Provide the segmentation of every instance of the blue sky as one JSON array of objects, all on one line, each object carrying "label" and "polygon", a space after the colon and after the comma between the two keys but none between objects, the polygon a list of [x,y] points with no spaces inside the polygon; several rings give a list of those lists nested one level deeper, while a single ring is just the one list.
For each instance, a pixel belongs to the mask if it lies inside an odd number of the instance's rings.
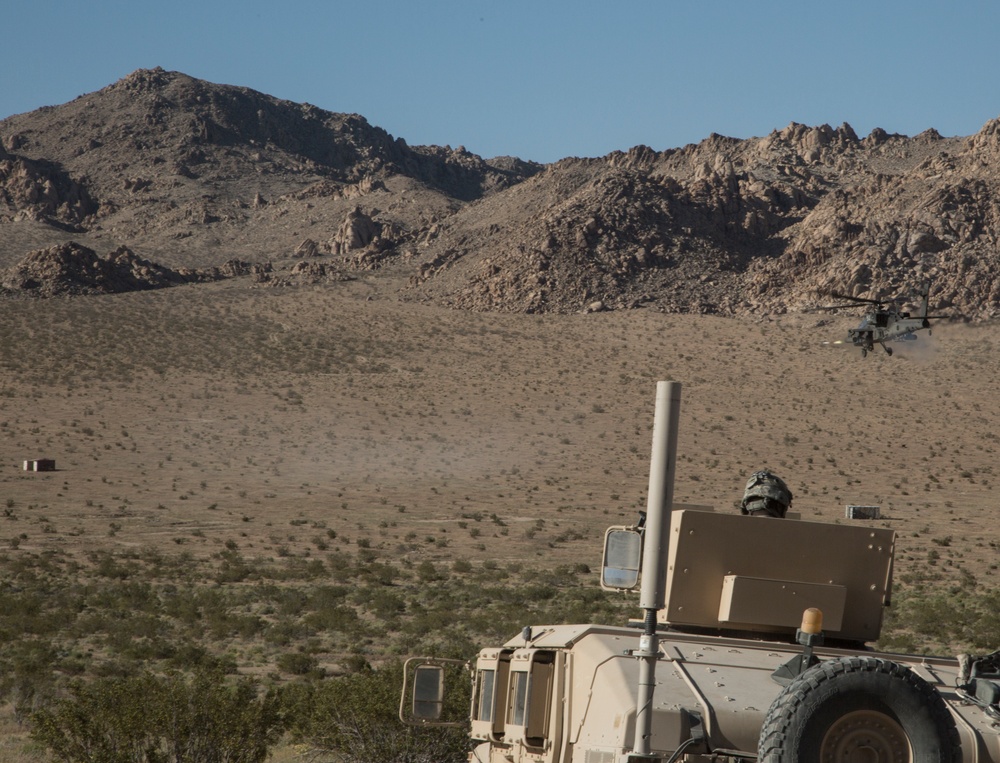
[{"label": "blue sky", "polygon": [[932,126],[945,135],[971,135],[1000,114],[1000,60],[995,53],[1000,24],[1000,4],[996,0],[898,1],[672,0],[529,0],[355,0],[231,0],[150,2],[142,0],[6,0],[0,7],[0,118],[69,100],[109,85],[136,69],[159,66],[217,83],[239,85],[332,111],[357,113],[411,144],[461,145],[486,158],[505,154],[548,163],[567,156],[600,156],[641,143],[662,150],[700,141],[713,132],[740,138],[765,135],[794,121],[810,125],[850,123],[862,137],[876,127],[912,136]]}]

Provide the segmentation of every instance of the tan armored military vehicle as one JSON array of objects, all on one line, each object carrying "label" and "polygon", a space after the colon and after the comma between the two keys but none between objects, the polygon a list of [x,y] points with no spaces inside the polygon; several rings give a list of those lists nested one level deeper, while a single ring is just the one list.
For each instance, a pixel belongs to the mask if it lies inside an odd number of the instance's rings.
[{"label": "tan armored military vehicle", "polygon": [[[606,536],[602,578],[604,588],[639,589],[643,620],[620,627],[596,625],[531,625],[502,646],[482,649],[474,665],[470,733],[477,742],[470,763],[638,763],[646,760],[719,762],[745,760],[838,763],[1000,762],[1000,652],[979,659],[911,656],[873,652],[866,644],[877,639],[890,593],[895,536],[893,530],[687,509],[671,511],[680,385],[662,382],[658,385],[648,509],[644,527],[611,527]],[[400,717],[408,723],[428,724],[440,721],[444,667],[441,660],[409,660]]]}]

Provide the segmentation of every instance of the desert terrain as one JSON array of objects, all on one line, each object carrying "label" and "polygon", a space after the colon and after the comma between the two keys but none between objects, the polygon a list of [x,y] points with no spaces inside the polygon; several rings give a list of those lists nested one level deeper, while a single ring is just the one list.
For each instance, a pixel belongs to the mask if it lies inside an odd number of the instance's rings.
[{"label": "desert terrain", "polygon": [[[863,361],[857,350],[823,344],[841,338],[850,322],[798,315],[752,319],[630,311],[558,316],[485,314],[398,302],[373,277],[326,288],[252,289],[230,282],[100,297],[1,302],[5,375],[0,399],[6,539],[22,554],[52,550],[81,557],[99,550],[158,548],[209,557],[231,540],[249,557],[315,556],[317,528],[335,529],[339,545],[362,538],[396,559],[521,561],[545,565],[598,561],[601,534],[608,524],[631,522],[645,506],[655,382],[667,378],[684,384],[676,501],[735,510],[747,472],[767,466],[786,478],[795,496],[793,508],[805,518],[844,522],[845,504],[877,504],[900,538],[899,576],[921,568],[934,539],[951,538],[947,562],[989,581],[997,563],[993,484],[999,419],[992,393],[998,371],[996,325],[943,325],[888,357],[879,350]],[[471,515],[500,517],[510,529],[472,534],[458,524]],[[23,472],[22,461],[55,458],[56,472]]]},{"label": "desert terrain", "polygon": [[[0,580],[5,736],[22,746],[25,718],[75,676],[125,676],[140,668],[212,666],[278,683],[343,674],[421,650],[469,657],[479,645],[507,639],[530,620],[622,619],[636,603],[598,589],[601,538],[608,525],[633,523],[645,506],[656,381],[683,384],[675,501],[735,512],[748,473],[766,466],[787,480],[801,518],[846,523],[847,504],[879,505],[877,525],[897,531],[896,600],[883,647],[916,650],[995,649],[999,545],[993,492],[998,445],[1000,172],[1000,120],[969,138],[893,135],[797,125],[746,142],[714,135],[697,145],[659,153],[643,147],[543,166],[508,157],[481,159],[459,147],[411,146],[363,120],[157,69],[142,70],[66,104],[0,120]],[[836,292],[909,303],[924,285],[942,318],[888,355],[878,347],[866,358],[843,342],[862,309],[818,310]],[[25,472],[29,459],[54,459],[56,471]]]}]

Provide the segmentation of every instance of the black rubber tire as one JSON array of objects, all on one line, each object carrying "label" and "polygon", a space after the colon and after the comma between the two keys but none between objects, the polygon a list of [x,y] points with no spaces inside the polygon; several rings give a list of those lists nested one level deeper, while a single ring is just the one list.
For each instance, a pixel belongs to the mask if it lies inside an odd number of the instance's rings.
[{"label": "black rubber tire", "polygon": [[765,718],[758,746],[758,763],[829,763],[836,757],[838,761],[851,760],[851,750],[857,750],[859,758],[887,763],[909,759],[898,751],[902,744],[912,750],[912,763],[961,763],[961,748],[957,728],[945,702],[934,688],[906,666],[889,660],[860,656],[820,662],[787,685],[773,702]]}]

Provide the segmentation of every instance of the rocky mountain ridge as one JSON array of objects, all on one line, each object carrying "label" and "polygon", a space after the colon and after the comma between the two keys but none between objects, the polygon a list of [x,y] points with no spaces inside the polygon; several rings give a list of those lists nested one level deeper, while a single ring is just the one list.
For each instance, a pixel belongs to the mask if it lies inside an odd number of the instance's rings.
[{"label": "rocky mountain ridge", "polygon": [[[660,152],[640,146],[598,158],[569,158],[543,166],[511,158],[483,159],[457,147],[411,147],[357,115],[345,115],[157,69],[137,71],[112,85],[63,105],[0,120],[0,266],[5,289],[17,293],[19,263],[68,244],[113,254],[122,247],[175,272],[209,271],[233,260],[255,264],[274,284],[339,280],[356,271],[392,276],[396,297],[480,311],[554,312],[647,307],[666,311],[748,315],[809,309],[831,290],[860,295],[911,295],[930,282],[933,303],[971,320],[1000,314],[1000,120],[990,121],[974,136],[945,138],[932,129],[911,138],[876,130],[860,139],[849,125],[809,127],[795,123],[761,138],[735,139],[713,134],[698,144]],[[50,286],[34,293],[60,293]]]}]

